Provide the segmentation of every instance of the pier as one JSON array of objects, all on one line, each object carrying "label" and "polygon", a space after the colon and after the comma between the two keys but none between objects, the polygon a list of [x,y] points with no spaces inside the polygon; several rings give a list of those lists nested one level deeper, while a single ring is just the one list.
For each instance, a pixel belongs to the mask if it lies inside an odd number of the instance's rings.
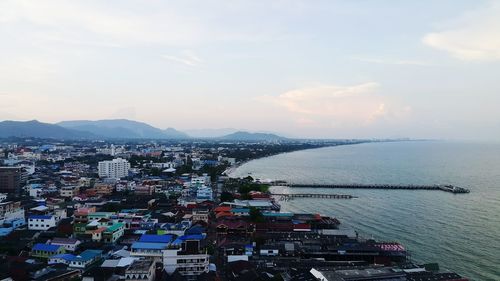
[{"label": "pier", "polygon": [[352,195],[338,194],[326,194],[306,193],[273,193],[270,195],[275,196],[279,196],[280,200],[284,200],[287,201],[294,198],[314,198],[333,199],[348,199],[357,198],[357,197]]},{"label": "pier", "polygon": [[380,184],[318,184],[292,183],[288,183],[284,181],[276,181],[271,183],[272,185],[279,186],[286,186],[292,188],[332,188],[355,189],[376,189],[399,190],[438,190],[452,193],[457,194],[463,194],[471,192],[469,189],[451,185],[402,185]]}]

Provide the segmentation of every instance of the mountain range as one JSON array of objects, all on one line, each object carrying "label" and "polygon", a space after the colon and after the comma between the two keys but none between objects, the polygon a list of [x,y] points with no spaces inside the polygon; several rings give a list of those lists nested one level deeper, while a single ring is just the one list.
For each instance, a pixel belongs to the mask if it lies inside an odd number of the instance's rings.
[{"label": "mountain range", "polygon": [[124,119],[109,119],[107,120],[83,120],[63,121],[55,124],[43,123],[36,120],[28,121],[6,121],[0,122],[0,138],[13,137],[28,137],[43,138],[66,139],[188,139],[193,137],[200,138],[208,138],[222,140],[247,141],[273,141],[287,139],[278,135],[267,133],[253,133],[242,131],[235,131],[232,129],[216,129],[198,130],[196,134],[190,135],[173,128],[161,129],[152,126],[146,123]]}]

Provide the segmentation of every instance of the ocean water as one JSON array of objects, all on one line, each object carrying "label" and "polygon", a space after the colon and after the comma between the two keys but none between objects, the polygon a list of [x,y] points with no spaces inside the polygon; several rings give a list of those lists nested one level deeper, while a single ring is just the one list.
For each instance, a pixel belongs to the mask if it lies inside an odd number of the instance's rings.
[{"label": "ocean water", "polygon": [[365,237],[388,241],[397,241],[405,245],[414,261],[425,263],[437,261],[442,269],[454,271],[473,280],[500,280],[500,143],[468,143],[428,141],[408,142],[369,143],[307,150],[283,154],[251,161],[234,170],[230,176],[251,176],[255,178],[284,180],[297,183],[356,183],[399,184],[450,184],[470,188],[471,194],[454,194],[438,191],[333,189],[273,187],[273,191],[304,193],[330,193],[355,195],[360,198],[339,200],[325,199],[294,199],[290,201],[281,201],[282,211],[311,212],[337,217],[345,227],[352,227]]}]

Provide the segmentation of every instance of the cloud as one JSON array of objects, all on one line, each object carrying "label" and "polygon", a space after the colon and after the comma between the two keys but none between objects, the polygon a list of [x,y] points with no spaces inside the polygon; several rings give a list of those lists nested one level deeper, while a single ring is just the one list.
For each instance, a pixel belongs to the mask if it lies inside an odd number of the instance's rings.
[{"label": "cloud", "polygon": [[389,98],[377,94],[378,83],[371,82],[357,85],[349,86],[326,85],[314,87],[292,90],[276,96],[262,96],[258,98],[259,101],[283,108],[292,116],[298,125],[303,126],[315,126],[334,127],[350,125],[361,126],[370,124],[382,118],[389,117],[398,117],[395,113],[400,111]]},{"label": "cloud", "polygon": [[180,56],[164,55],[161,56],[162,58],[173,62],[182,64],[191,67],[200,65],[204,61],[196,55],[193,51],[189,50],[183,50]]},{"label": "cloud", "polygon": [[448,52],[452,56],[461,60],[474,61],[491,61],[500,60],[500,3],[497,1],[492,1],[488,5],[474,11],[454,20],[450,23],[443,30],[430,33],[424,36],[422,40],[425,44],[434,48]]},{"label": "cloud", "polygon": [[102,46],[118,46],[125,45],[158,43],[174,45],[181,45],[195,42],[201,38],[205,28],[197,21],[180,15],[173,9],[163,9],[159,12],[150,11],[145,15],[141,6],[132,7],[126,3],[117,8],[102,2],[63,1],[55,0],[42,2],[21,0],[11,1],[7,0],[0,3],[0,23],[14,25],[29,24],[34,27],[36,31],[34,35],[41,39],[48,41],[59,41],[65,43]]},{"label": "cloud", "polygon": [[352,59],[359,61],[378,64],[393,65],[405,65],[424,66],[428,66],[432,65],[432,63],[424,61],[415,60],[411,60],[391,59],[385,59],[361,57],[353,57]]}]

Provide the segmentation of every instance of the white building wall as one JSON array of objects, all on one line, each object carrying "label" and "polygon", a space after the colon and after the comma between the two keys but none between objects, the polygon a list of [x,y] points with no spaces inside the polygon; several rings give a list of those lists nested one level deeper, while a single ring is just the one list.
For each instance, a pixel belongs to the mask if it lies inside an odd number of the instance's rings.
[{"label": "white building wall", "polygon": [[110,161],[105,161],[99,162],[98,167],[99,177],[104,178],[122,178],[128,176],[128,173],[130,169],[130,163],[126,160],[121,158],[117,158]]},{"label": "white building wall", "polygon": [[171,274],[178,270],[181,275],[186,276],[196,276],[209,271],[209,258],[208,254],[184,255],[178,255],[179,249],[173,250],[163,250],[163,262],[165,271],[170,275]]},{"label": "white building wall", "polygon": [[55,227],[57,223],[55,217],[51,215],[50,219],[39,219],[29,218],[28,221],[28,229],[31,230],[47,230],[52,227]]}]

